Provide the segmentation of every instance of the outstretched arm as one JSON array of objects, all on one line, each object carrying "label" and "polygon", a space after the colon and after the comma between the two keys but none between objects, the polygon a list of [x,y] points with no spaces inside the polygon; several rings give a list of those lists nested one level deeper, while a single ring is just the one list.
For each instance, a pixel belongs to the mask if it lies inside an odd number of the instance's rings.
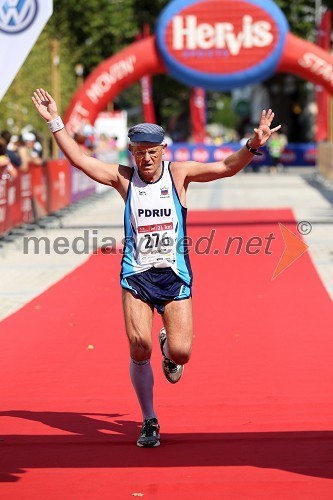
[{"label": "outstretched arm", "polygon": [[[252,154],[244,144],[244,146],[221,162],[217,162],[207,163],[187,162],[183,165],[187,168],[186,182],[208,182],[220,178],[233,176],[250,163],[253,158],[253,152]],[[258,128],[254,128],[254,135],[249,141],[249,145],[254,151],[263,146],[264,146],[271,135],[282,127],[279,125],[271,129],[271,125],[275,116],[273,112],[270,108],[267,112],[263,110]]]},{"label": "outstretched arm", "polygon": [[[85,172],[88,176],[101,183],[109,185],[115,185],[118,181],[118,172],[119,166],[115,164],[107,164],[97,159],[89,157],[82,152],[79,146],[67,132],[65,127],[53,133],[58,145],[70,162],[71,164]],[[32,100],[40,116],[49,122],[59,117],[56,103],[50,94],[40,87],[33,92]]]}]

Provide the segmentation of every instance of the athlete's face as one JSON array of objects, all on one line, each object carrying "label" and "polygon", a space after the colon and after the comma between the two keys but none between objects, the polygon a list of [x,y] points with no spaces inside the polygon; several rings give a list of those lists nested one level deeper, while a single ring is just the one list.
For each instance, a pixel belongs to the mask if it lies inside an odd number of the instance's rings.
[{"label": "athlete's face", "polygon": [[162,161],[162,158],[166,145],[157,144],[149,143],[137,143],[134,145],[130,145],[130,149],[133,155],[141,177],[149,182],[157,180],[160,174]]}]

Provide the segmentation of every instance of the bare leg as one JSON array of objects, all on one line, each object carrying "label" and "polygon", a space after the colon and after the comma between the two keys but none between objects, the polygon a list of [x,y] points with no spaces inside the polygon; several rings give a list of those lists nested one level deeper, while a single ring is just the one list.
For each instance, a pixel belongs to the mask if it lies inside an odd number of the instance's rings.
[{"label": "bare leg", "polygon": [[193,329],[192,304],[192,298],[176,301],[171,301],[166,304],[163,316],[163,320],[167,335],[167,339],[164,351],[165,355],[178,365],[184,365],[189,361],[192,349]]},{"label": "bare leg", "polygon": [[131,358],[138,362],[146,360],[150,358],[152,349],[152,339],[151,334],[153,318],[153,307],[150,305],[133,296],[131,292],[123,289],[123,307],[126,331],[130,346],[130,352]]},{"label": "bare leg", "polygon": [[132,296],[131,292],[123,290],[123,305],[125,320],[126,330],[130,345],[130,377],[138,399],[142,412],[143,420],[157,418],[153,406],[153,392],[154,380],[150,360],[152,345],[151,334],[153,315],[153,308],[146,303]]}]

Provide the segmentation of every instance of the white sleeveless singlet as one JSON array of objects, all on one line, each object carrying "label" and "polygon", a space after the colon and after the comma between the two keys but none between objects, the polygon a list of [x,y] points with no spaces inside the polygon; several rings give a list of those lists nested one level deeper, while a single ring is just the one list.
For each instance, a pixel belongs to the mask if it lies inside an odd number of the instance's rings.
[{"label": "white sleeveless singlet", "polygon": [[147,183],[139,177],[138,168],[134,166],[126,200],[124,217],[125,239],[121,276],[123,278],[145,271],[153,267],[170,267],[186,284],[191,285],[192,276],[186,239],[186,221],[187,209],[181,205],[172,177],[169,162],[162,162],[162,172],[160,178],[152,183]]}]

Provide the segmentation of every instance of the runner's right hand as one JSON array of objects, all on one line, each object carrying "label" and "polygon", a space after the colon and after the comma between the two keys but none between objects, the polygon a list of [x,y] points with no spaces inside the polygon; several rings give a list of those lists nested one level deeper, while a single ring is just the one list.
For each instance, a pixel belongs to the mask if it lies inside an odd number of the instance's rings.
[{"label": "runner's right hand", "polygon": [[41,88],[34,90],[32,100],[39,114],[47,121],[51,121],[59,116],[56,103],[52,97],[48,92]]}]

